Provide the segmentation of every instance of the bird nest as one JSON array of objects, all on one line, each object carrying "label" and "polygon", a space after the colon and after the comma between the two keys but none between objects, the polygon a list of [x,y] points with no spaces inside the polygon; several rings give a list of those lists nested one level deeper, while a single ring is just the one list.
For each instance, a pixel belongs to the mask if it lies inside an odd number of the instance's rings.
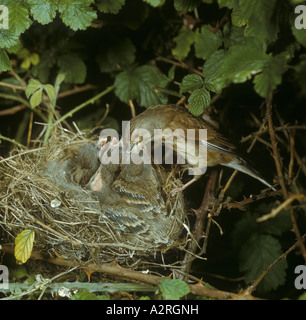
[{"label": "bird nest", "polygon": [[[77,261],[85,261],[92,259],[98,262],[106,262],[116,260],[124,265],[130,265],[135,259],[142,260],[150,257],[158,251],[164,252],[171,248],[184,247],[188,240],[181,235],[186,218],[184,200],[181,192],[170,194],[174,187],[181,185],[181,181],[163,168],[148,164],[150,172],[148,177],[137,176],[143,180],[157,179],[153,186],[148,183],[137,191],[137,183],[123,179],[121,173],[122,167],[112,183],[110,194],[99,197],[99,192],[94,192],[86,187],[89,179],[101,164],[98,160],[98,154],[88,155],[88,150],[95,150],[95,143],[80,135],[62,134],[53,136],[47,146],[25,151],[13,150],[8,158],[0,160],[0,222],[2,243],[12,243],[17,235],[23,230],[28,229],[35,231],[34,249]],[[158,201],[150,200],[150,195],[156,193]],[[108,202],[108,196],[114,200]],[[112,196],[117,193],[117,198]]]}]

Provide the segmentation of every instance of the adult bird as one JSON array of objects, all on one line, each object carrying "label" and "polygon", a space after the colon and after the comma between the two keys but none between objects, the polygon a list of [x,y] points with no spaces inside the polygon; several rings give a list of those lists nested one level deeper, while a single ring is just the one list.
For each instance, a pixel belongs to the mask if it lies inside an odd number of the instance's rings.
[{"label": "adult bird", "polygon": [[[160,130],[157,136],[153,134],[158,129],[165,130],[166,141],[167,136],[173,137],[173,132],[178,129],[182,139],[177,139],[173,141],[173,149],[177,155],[186,159],[187,165],[193,171],[194,177],[188,182],[180,188],[174,190],[181,191],[200,178],[205,171],[206,167],[210,167],[218,165],[226,166],[240,171],[260,181],[267,186],[275,190],[268,181],[261,176],[253,167],[236,152],[236,147],[225,138],[209,123],[201,117],[193,116],[188,110],[181,106],[170,104],[164,105],[160,104],[151,107],[132,119],[130,123],[131,148],[138,144],[146,144],[148,141],[141,134],[137,134],[137,129],[144,129],[148,130],[153,141],[160,141]],[[199,151],[201,146],[206,148],[205,161],[199,161],[197,152],[193,152],[194,150]],[[188,129],[194,129],[195,133],[195,139],[188,139]],[[201,137],[201,129],[207,129],[207,135],[205,138]]]}]

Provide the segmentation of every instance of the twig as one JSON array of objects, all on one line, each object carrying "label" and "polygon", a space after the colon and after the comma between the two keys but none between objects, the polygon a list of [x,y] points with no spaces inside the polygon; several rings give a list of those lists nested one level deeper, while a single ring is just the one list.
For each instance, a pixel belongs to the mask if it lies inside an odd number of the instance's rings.
[{"label": "twig", "polygon": [[22,90],[24,91],[26,87],[25,86],[21,86],[10,84],[11,83],[0,82],[0,86],[7,87],[13,89],[14,91],[17,90]]},{"label": "twig", "polygon": [[134,104],[132,100],[130,98],[128,102],[131,112],[132,118],[136,117],[136,113]]},{"label": "twig", "polygon": [[33,124],[33,117],[34,113],[32,112],[30,113],[29,126],[27,140],[27,146],[29,149],[31,139]]},{"label": "twig", "polygon": [[244,206],[246,205],[262,199],[266,198],[270,196],[278,196],[282,194],[283,193],[279,190],[275,191],[268,191],[267,193],[263,193],[258,195],[253,195],[241,201],[233,203],[225,203],[223,204],[223,208],[227,208],[228,210],[233,209],[237,209],[244,210]]},{"label": "twig", "polygon": [[272,106],[271,101],[267,101],[266,106],[266,114],[268,122],[269,132],[272,146],[273,156],[275,162],[278,178],[282,191],[284,199],[287,199],[288,195],[286,188],[282,171],[279,157],[277,148],[277,144],[274,131],[272,119]]},{"label": "twig", "polygon": [[288,176],[290,180],[293,178],[293,174],[294,158],[294,151],[295,151],[294,147],[295,143],[294,136],[294,132],[290,132],[289,134],[290,148],[290,158],[288,172]]},{"label": "twig", "polygon": [[110,106],[107,102],[106,104],[106,108],[105,112],[103,116],[99,121],[97,124],[98,127],[102,124],[107,117],[109,113],[110,107]]},{"label": "twig", "polygon": [[77,86],[70,90],[63,92],[59,93],[58,95],[58,99],[62,98],[75,94],[89,90],[92,90],[98,88],[98,86],[90,84],[88,84],[81,87],[77,87]]},{"label": "twig", "polygon": [[20,111],[25,109],[27,107],[23,104],[21,104],[16,106],[3,110],[0,111],[0,116],[12,115]]},{"label": "twig", "polygon": [[194,255],[198,247],[198,243],[203,236],[203,230],[204,224],[207,214],[207,207],[210,201],[213,196],[213,190],[215,186],[217,179],[217,171],[213,169],[210,174],[209,180],[208,180],[203,198],[202,202],[199,208],[195,210],[196,214],[196,219],[193,232],[193,241],[191,241],[187,250],[190,251],[186,253],[183,261],[184,267],[184,272],[188,274],[191,268],[192,263],[195,258]]},{"label": "twig", "polygon": [[[105,273],[122,278],[130,280],[134,280],[139,281],[157,286],[163,280],[168,278],[165,278],[128,269],[121,267],[116,261],[111,263],[85,263],[81,266],[89,270],[96,272]],[[240,299],[251,300],[258,300],[257,298],[247,294],[237,294],[216,289],[210,289],[206,287],[201,283],[196,284],[188,284],[191,294],[205,296],[210,298],[222,300],[229,299],[242,300]],[[80,267],[80,264],[77,262],[56,257],[51,257],[47,254],[43,254],[38,251],[33,250],[31,255],[31,259],[37,260],[41,260],[46,261],[50,263],[71,268]],[[1,251],[13,254],[15,249],[11,246],[3,245]]]},{"label": "twig", "polygon": [[295,200],[302,201],[306,201],[306,196],[299,194],[295,195],[292,195],[287,199],[280,205],[276,208],[271,211],[270,213],[263,216],[257,219],[257,222],[262,222],[275,217],[276,215],[290,204]]},{"label": "twig", "polygon": [[76,107],[72,110],[68,112],[63,116],[55,122],[54,122],[52,126],[55,127],[65,120],[70,117],[72,117],[72,115],[80,110],[89,104],[93,103],[100,98],[108,93],[114,89],[114,86],[112,85],[104,90],[104,91],[93,97]]},{"label": "twig", "polygon": [[[23,149],[27,149],[27,147],[13,139],[3,136],[0,133],[0,141],[1,139],[9,142]],[[2,162],[1,160],[0,162]]]},{"label": "twig", "polygon": [[157,60],[166,62],[179,67],[185,69],[189,70],[196,74],[200,75],[201,77],[205,78],[205,75],[200,71],[196,69],[191,67],[185,63],[181,61],[174,61],[170,59],[163,57],[159,56],[155,59]]}]

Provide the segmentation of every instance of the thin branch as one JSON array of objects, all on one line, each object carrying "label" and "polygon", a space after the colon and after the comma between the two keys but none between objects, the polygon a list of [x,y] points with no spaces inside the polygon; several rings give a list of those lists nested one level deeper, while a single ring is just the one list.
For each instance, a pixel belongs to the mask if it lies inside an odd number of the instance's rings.
[{"label": "thin branch", "polygon": [[269,132],[272,146],[273,156],[275,162],[278,178],[282,191],[284,199],[287,199],[288,195],[286,188],[284,179],[283,175],[279,156],[277,148],[277,144],[274,131],[272,119],[272,106],[271,101],[268,101],[266,105],[266,114],[268,122]]},{"label": "thin branch", "polygon": [[284,209],[294,201],[296,200],[301,201],[306,201],[306,196],[299,194],[295,195],[292,195],[287,199],[280,205],[276,208],[272,210],[269,214],[264,215],[257,219],[257,222],[262,222],[275,217],[278,213]]},{"label": "thin branch", "polygon": [[193,241],[190,242],[187,251],[188,251],[185,255],[183,262],[184,268],[184,272],[188,274],[191,268],[192,263],[195,258],[195,254],[198,247],[198,242],[203,238],[203,234],[204,224],[208,211],[207,209],[208,205],[211,201],[213,196],[213,192],[217,179],[217,171],[213,169],[210,174],[209,180],[208,180],[203,198],[202,202],[199,208],[195,211],[196,215],[196,219],[193,232],[192,233],[193,237]]},{"label": "thin branch", "polygon": [[191,67],[185,63],[181,61],[174,61],[170,59],[163,57],[159,56],[155,59],[159,61],[163,61],[179,67],[185,69],[189,70],[194,73],[199,75],[204,78],[205,78],[205,75],[200,71],[196,69]]},{"label": "thin branch", "polygon": [[[143,273],[139,271],[132,270],[125,268],[121,267],[118,263],[114,262],[110,263],[85,263],[81,266],[89,270],[95,272],[105,273],[125,279],[139,281],[157,286],[158,286],[161,281],[168,278]],[[223,300],[228,299],[243,300],[241,299],[250,300],[259,300],[251,295],[247,294],[237,294],[216,289],[210,289],[206,287],[201,283],[197,284],[188,284],[191,293],[195,295],[199,295],[209,297],[209,298]],[[80,267],[80,264],[77,262],[56,257],[52,257],[45,253],[40,253],[39,251],[33,250],[31,255],[31,259],[36,260],[41,260],[46,261],[53,264],[62,266],[70,268]],[[10,246],[3,245],[1,250],[10,254],[14,254],[14,248]]]},{"label": "thin branch", "polygon": [[64,92],[59,93],[57,98],[59,99],[62,98],[75,94],[89,90],[92,90],[98,88],[98,86],[90,84],[87,84],[81,87],[76,86],[72,89]]},{"label": "thin branch", "polygon": [[27,107],[23,104],[21,104],[16,106],[3,110],[0,111],[0,116],[3,116],[12,115],[20,111],[25,109]]}]

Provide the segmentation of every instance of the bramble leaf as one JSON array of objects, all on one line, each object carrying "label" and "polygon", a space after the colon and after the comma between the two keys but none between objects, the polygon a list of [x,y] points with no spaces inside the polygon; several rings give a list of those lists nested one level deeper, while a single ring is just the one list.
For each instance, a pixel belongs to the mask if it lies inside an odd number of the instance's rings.
[{"label": "bramble leaf", "polygon": [[64,74],[65,72],[66,76],[64,81],[67,83],[82,83],[85,81],[86,75],[86,66],[82,59],[80,59],[77,55],[73,54],[67,54],[62,56],[58,59],[57,63],[59,67],[59,72]]},{"label": "bramble leaf", "polygon": [[181,84],[180,85],[180,93],[183,93],[188,91],[202,88],[204,83],[202,77],[198,75],[193,74],[189,74],[184,77]]},{"label": "bramble leaf", "polygon": [[73,0],[75,1],[67,0],[61,0],[59,3],[59,8],[60,16],[64,23],[68,26],[74,31],[79,30],[84,30],[91,25],[92,20],[97,18],[97,14],[90,5],[93,3],[93,0]]},{"label": "bramble leaf", "polygon": [[30,10],[35,20],[44,25],[49,23],[52,22],[56,15],[58,7],[58,0],[47,0],[43,1],[39,0],[27,0],[28,2],[31,6]]},{"label": "bramble leaf", "polygon": [[195,116],[200,116],[205,108],[209,107],[211,99],[210,94],[210,93],[207,89],[203,88],[199,89],[197,89],[193,91],[188,100],[189,106],[189,111]]},{"label": "bramble leaf", "polygon": [[12,65],[10,60],[7,54],[4,49],[0,49],[0,70],[6,72],[4,71],[8,71],[12,69]]},{"label": "bramble leaf", "polygon": [[190,292],[190,290],[189,286],[185,282],[180,279],[165,279],[160,282],[159,287],[163,296],[164,300],[178,300],[186,295]]},{"label": "bramble leaf", "polygon": [[136,99],[141,106],[149,107],[155,104],[162,103],[167,103],[167,98],[158,91],[158,87],[165,88],[169,81],[167,77],[152,67],[145,65],[130,71],[124,71],[117,75],[114,83],[115,87],[115,93],[121,101],[127,103],[131,99]]}]

